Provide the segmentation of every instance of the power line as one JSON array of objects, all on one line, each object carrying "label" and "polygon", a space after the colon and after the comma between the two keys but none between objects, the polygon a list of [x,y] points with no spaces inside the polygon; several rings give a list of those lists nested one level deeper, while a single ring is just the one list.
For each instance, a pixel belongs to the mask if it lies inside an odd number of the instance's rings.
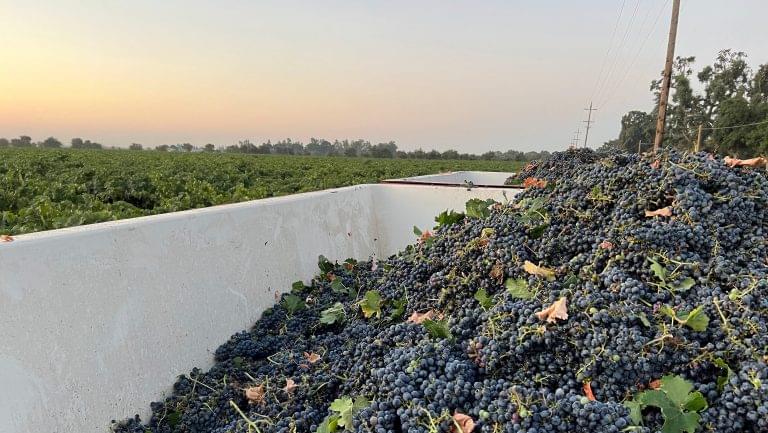
[{"label": "power line", "polygon": [[626,69],[620,79],[615,86],[613,86],[609,92],[605,94],[603,100],[598,104],[602,107],[606,107],[607,103],[614,95],[616,90],[618,90],[626,79],[630,72],[633,68],[648,41],[654,33],[660,19],[670,0],[666,0],[657,14],[652,25],[648,31],[645,37],[639,46],[637,51]]},{"label": "power line", "polygon": [[732,129],[750,126],[754,126],[768,123],[768,120],[746,124],[729,126],[719,127],[705,127],[701,129],[705,130],[715,130]]},{"label": "power line", "polygon": [[590,97],[591,101],[595,95],[599,83],[601,79],[610,54],[619,24],[626,4],[626,0],[623,0],[619,10],[619,14],[618,15],[611,34],[607,50],[604,57],[598,74],[596,77],[595,83]]},{"label": "power line", "polygon": [[[617,48],[617,52],[623,47],[626,42],[635,20],[640,3],[640,0],[637,0],[631,16],[627,25],[627,28]],[[615,68],[618,64],[619,60],[618,56],[614,56],[614,59],[606,73],[605,78],[603,79],[599,89],[595,96],[597,99],[601,94],[605,86],[609,81],[612,73]]]}]

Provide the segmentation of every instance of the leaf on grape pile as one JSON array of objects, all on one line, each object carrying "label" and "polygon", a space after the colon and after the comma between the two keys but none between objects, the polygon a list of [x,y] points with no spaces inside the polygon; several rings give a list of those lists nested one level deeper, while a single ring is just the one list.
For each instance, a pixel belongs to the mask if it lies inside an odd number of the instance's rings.
[{"label": "leaf on grape pile", "polygon": [[360,396],[354,400],[350,397],[342,397],[334,400],[329,407],[330,410],[336,412],[338,417],[336,421],[337,425],[346,429],[352,429],[352,419],[355,414],[369,405],[368,400]]},{"label": "leaf on grape pile", "polygon": [[294,379],[288,378],[286,380],[286,384],[283,388],[283,391],[287,394],[291,394],[297,386],[293,380]]},{"label": "leaf on grape pile", "polygon": [[329,415],[318,427],[316,431],[318,433],[335,433],[338,429],[338,425],[339,415]]},{"label": "leaf on grape pile", "polygon": [[728,381],[734,373],[728,364],[721,358],[717,358],[712,361],[718,367],[719,367],[724,374],[717,377],[716,381],[718,388],[718,390],[722,391]]},{"label": "leaf on grape pile", "polygon": [[555,276],[555,270],[544,267],[539,266],[531,262],[526,260],[524,263],[523,269],[528,273],[533,275],[542,277],[550,281],[554,280]]},{"label": "leaf on grape pile", "polygon": [[527,280],[522,278],[508,278],[505,283],[508,292],[511,296],[515,298],[526,299],[530,299],[534,297],[534,293],[529,290]]},{"label": "leaf on grape pile", "polygon": [[245,396],[249,403],[254,404],[263,404],[264,402],[265,391],[263,385],[259,385],[257,386],[249,387],[244,390]]},{"label": "leaf on grape pile", "polygon": [[426,329],[430,337],[437,339],[452,339],[452,335],[449,328],[447,320],[437,320],[427,319],[422,322],[422,326]]},{"label": "leaf on grape pile", "polygon": [[475,426],[475,422],[470,416],[456,412],[455,412],[453,416],[453,420],[454,424],[451,430],[455,433],[470,433],[474,430]]},{"label": "leaf on grape pile", "polygon": [[656,379],[649,382],[648,388],[651,389],[659,389],[661,386],[661,381],[660,379]]},{"label": "leaf on grape pile", "polygon": [[615,245],[611,242],[607,240],[603,240],[599,245],[600,248],[603,249],[609,250],[613,248],[614,246]]},{"label": "leaf on grape pile", "polygon": [[705,331],[709,323],[709,317],[703,311],[704,306],[701,305],[689,312],[681,313],[677,316],[681,323],[687,326],[696,331],[701,332]]},{"label": "leaf on grape pile", "polygon": [[592,390],[590,381],[588,381],[583,383],[583,391],[585,395],[589,401],[596,401],[596,399]]},{"label": "leaf on grape pile", "polygon": [[327,273],[333,270],[334,266],[324,255],[320,255],[318,258],[318,266],[322,273]]},{"label": "leaf on grape pile", "polygon": [[679,283],[669,286],[675,291],[686,291],[693,287],[695,285],[695,281],[693,278],[689,277],[683,280]]},{"label": "leaf on grape pile", "polygon": [[637,316],[638,318],[645,327],[651,327],[651,324],[646,315],[644,312],[641,312],[637,314]]},{"label": "leaf on grape pile", "polygon": [[330,325],[336,323],[340,323],[344,320],[345,312],[343,304],[337,302],[332,306],[325,310],[321,311],[320,321],[321,323]]},{"label": "leaf on grape pile", "polygon": [[403,298],[395,300],[392,303],[393,309],[389,317],[393,320],[397,320],[401,318],[404,314],[407,303],[407,300],[404,296]]},{"label": "leaf on grape pile", "polygon": [[407,321],[408,323],[421,324],[426,320],[432,319],[434,317],[435,313],[432,309],[424,313],[413,312]]},{"label": "leaf on grape pile", "polygon": [[0,236],[0,242],[13,242],[14,240],[14,239],[11,235],[3,234],[1,235]]},{"label": "leaf on grape pile", "polygon": [[661,432],[666,433],[694,433],[699,427],[699,412],[707,407],[707,402],[703,395],[697,391],[693,392],[693,384],[678,376],[667,375],[661,379],[659,388],[645,391],[639,394],[631,401],[625,402],[625,406],[629,408],[631,418],[636,425],[640,425],[642,421],[642,409],[651,406],[660,408],[664,420]]},{"label": "leaf on grape pile", "polygon": [[493,300],[489,297],[487,291],[483,288],[479,288],[474,295],[474,299],[478,301],[483,308],[488,309],[493,306]]},{"label": "leaf on grape pile", "polygon": [[668,206],[663,208],[654,211],[650,211],[646,210],[645,212],[645,216],[648,217],[652,217],[661,216],[668,217],[672,216],[672,212],[671,207]]},{"label": "leaf on grape pile", "polygon": [[535,314],[540,320],[544,320],[548,323],[554,323],[558,320],[568,320],[568,315],[566,301],[567,301],[565,297],[562,297],[543,310],[536,313]]},{"label": "leaf on grape pile", "polygon": [[533,177],[529,177],[523,180],[523,187],[526,188],[545,188],[547,185],[547,181],[544,179],[540,179]]},{"label": "leaf on grape pile", "polygon": [[456,224],[460,222],[464,219],[465,215],[462,213],[458,213],[452,210],[445,210],[435,217],[436,227],[440,227],[445,225],[449,225]]},{"label": "leaf on grape pile", "polygon": [[379,292],[374,290],[370,290],[365,293],[363,300],[360,303],[361,310],[366,318],[370,318],[375,315],[377,317],[381,317],[381,296]]},{"label": "leaf on grape pile", "polygon": [[528,230],[528,234],[531,239],[537,239],[541,237],[549,226],[549,224],[542,224]]},{"label": "leaf on grape pile", "polygon": [[653,273],[662,283],[666,283],[666,279],[667,271],[663,266],[653,259],[648,259],[651,263],[650,269]]},{"label": "leaf on grape pile", "polygon": [[759,157],[748,159],[743,159],[731,158],[727,156],[724,159],[724,163],[730,167],[746,166],[751,167],[762,166],[766,165],[767,160],[763,157]]},{"label": "leaf on grape pile", "polygon": [[321,355],[311,352],[304,352],[303,355],[306,361],[310,363],[311,364],[313,364],[317,362],[321,359]]},{"label": "leaf on grape pile", "polygon": [[472,218],[487,218],[490,214],[489,206],[496,202],[492,199],[482,200],[477,198],[473,198],[466,202],[466,216]]},{"label": "leaf on grape pile", "polygon": [[288,312],[291,315],[295,314],[295,312],[300,310],[304,308],[305,304],[303,300],[298,296],[291,294],[284,296],[282,301],[282,305]]},{"label": "leaf on grape pile", "polygon": [[294,293],[298,293],[302,292],[305,288],[305,284],[301,281],[297,281],[293,283],[292,282],[292,287],[291,292]]},{"label": "leaf on grape pile", "polygon": [[[342,294],[346,294],[351,297],[355,297],[355,290],[351,287],[346,287],[342,282],[341,278],[336,277],[335,276],[331,282],[331,288],[334,293]],[[327,275],[333,275],[332,273]]]},{"label": "leaf on grape pile", "polygon": [[504,273],[504,268],[503,264],[499,263],[496,263],[491,269],[490,273],[490,277],[500,284],[503,280],[505,272]]},{"label": "leaf on grape pile", "polygon": [[657,169],[660,167],[660,160],[656,159],[658,160],[653,161],[650,165],[652,168]]}]

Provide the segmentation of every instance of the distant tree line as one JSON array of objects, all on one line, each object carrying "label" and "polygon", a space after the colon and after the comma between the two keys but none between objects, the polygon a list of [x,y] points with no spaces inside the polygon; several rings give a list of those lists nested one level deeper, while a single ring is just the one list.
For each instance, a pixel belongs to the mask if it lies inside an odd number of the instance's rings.
[{"label": "distant tree line", "polygon": [[[747,64],[747,54],[727,49],[719,52],[713,64],[705,66],[696,75],[701,91],[694,91],[692,84],[694,57],[676,57],[671,83],[671,96],[666,119],[664,146],[691,151],[697,141],[699,127],[702,127],[701,150],[747,157],[766,153],[768,149],[768,64],[760,65],[755,71]],[[654,138],[661,84],[661,79],[652,81],[650,89],[655,94],[655,107],[649,112],[633,110],[622,117],[619,137],[604,144],[605,148],[616,148],[632,152],[645,151],[651,148]]]},{"label": "distant tree line", "polygon": [[[163,152],[214,152],[256,154],[350,157],[383,158],[448,160],[497,160],[526,161],[547,158],[551,154],[547,151],[535,152],[525,152],[510,150],[504,152],[490,151],[480,155],[463,153],[453,150],[440,151],[434,150],[426,151],[419,149],[412,151],[400,151],[394,141],[374,144],[366,140],[330,140],[312,138],[307,144],[287,139],[275,142],[268,141],[257,145],[248,140],[239,141],[237,145],[218,147],[210,143],[200,147],[187,143],[170,145],[166,144],[155,146],[153,150]],[[12,139],[0,138],[0,147],[11,147],[64,148],[63,144],[52,136],[40,142],[33,142],[29,135]],[[101,144],[73,137],[69,146],[74,149],[100,149],[105,148]],[[127,149],[134,151],[146,150],[141,143],[132,143]]]}]

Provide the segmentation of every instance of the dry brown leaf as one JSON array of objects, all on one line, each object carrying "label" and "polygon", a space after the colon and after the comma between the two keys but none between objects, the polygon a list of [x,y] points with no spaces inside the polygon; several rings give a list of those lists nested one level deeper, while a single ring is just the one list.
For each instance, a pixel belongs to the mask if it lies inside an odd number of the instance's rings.
[{"label": "dry brown leaf", "polygon": [[765,157],[758,157],[744,160],[735,158],[731,158],[727,156],[724,159],[725,164],[731,167],[746,166],[750,167],[761,166],[766,165],[767,161]]},{"label": "dry brown leaf", "polygon": [[651,167],[655,169],[658,169],[660,165],[660,160],[656,160],[650,164]]},{"label": "dry brown leaf", "polygon": [[[455,433],[470,433],[474,430],[475,426],[475,422],[470,416],[456,412],[453,414],[454,425],[451,430]],[[460,431],[456,431],[457,425]]]},{"label": "dry brown leaf", "polygon": [[523,187],[526,188],[536,187],[537,188],[545,188],[548,182],[544,179],[538,179],[534,177],[527,177],[523,182]]},{"label": "dry brown leaf", "polygon": [[536,168],[537,166],[537,164],[533,162],[530,162],[525,166],[524,171],[530,171]]},{"label": "dry brown leaf", "polygon": [[352,271],[354,269],[354,265],[352,263],[346,262],[345,262],[343,266],[348,271]]},{"label": "dry brown leaf", "polygon": [[526,272],[530,274],[543,277],[547,279],[551,279],[555,277],[555,273],[553,269],[551,269],[539,266],[531,262],[526,260],[523,267]]},{"label": "dry brown leaf", "polygon": [[328,281],[332,282],[337,278],[334,274],[329,272],[329,273],[326,274]]},{"label": "dry brown leaf", "polygon": [[504,276],[505,275],[504,268],[503,264],[499,263],[496,263],[492,268],[490,272],[490,277],[492,278],[500,284],[503,282]]},{"label": "dry brown leaf", "polygon": [[654,211],[645,211],[645,216],[648,217],[662,216],[669,217],[672,215],[671,207],[668,206]]},{"label": "dry brown leaf", "polygon": [[310,352],[304,352],[303,354],[305,359],[311,364],[318,362],[321,358],[322,357],[318,354]]},{"label": "dry brown leaf", "polygon": [[257,386],[249,387],[244,390],[246,399],[252,404],[260,404],[264,403],[265,390],[263,385],[259,385]]},{"label": "dry brown leaf", "polygon": [[432,309],[424,313],[413,312],[407,321],[409,322],[407,323],[422,324],[425,320],[432,319],[435,315],[435,313]]},{"label": "dry brown leaf", "polygon": [[603,249],[607,249],[609,250],[613,248],[614,246],[614,244],[612,242],[605,240],[601,242],[599,246]]},{"label": "dry brown leaf", "polygon": [[648,387],[651,389],[659,389],[661,386],[661,380],[657,379],[650,382]]},{"label": "dry brown leaf", "polygon": [[583,384],[583,389],[584,393],[588,400],[593,401],[597,400],[594,396],[591,386],[591,382],[588,381]]},{"label": "dry brown leaf", "polygon": [[275,291],[274,294],[275,301],[278,302],[280,301],[280,293],[277,291]]},{"label": "dry brown leaf", "polygon": [[423,243],[424,242],[433,237],[433,235],[428,229],[421,234],[419,241]]},{"label": "dry brown leaf", "polygon": [[568,315],[565,297],[562,297],[543,310],[536,313],[535,314],[540,320],[544,320],[548,323],[554,323],[558,320],[568,320]]},{"label": "dry brown leaf", "polygon": [[0,242],[13,242],[14,240],[14,238],[10,235],[2,234],[4,235],[0,235]]},{"label": "dry brown leaf", "polygon": [[283,389],[284,392],[288,394],[292,393],[293,391],[297,386],[294,381],[290,378],[287,378],[285,387]]}]

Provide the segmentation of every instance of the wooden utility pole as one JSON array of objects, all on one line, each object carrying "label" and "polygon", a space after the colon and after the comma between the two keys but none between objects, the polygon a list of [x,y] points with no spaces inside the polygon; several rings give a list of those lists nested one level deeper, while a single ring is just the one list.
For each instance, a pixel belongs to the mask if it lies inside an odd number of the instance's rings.
[{"label": "wooden utility pole", "polygon": [[590,128],[591,123],[594,123],[594,121],[591,121],[591,115],[592,111],[598,110],[596,108],[592,108],[593,106],[592,101],[590,101],[590,107],[583,110],[588,111],[588,119],[583,123],[586,123],[586,129],[584,142],[584,146],[586,149],[588,140],[588,135]]},{"label": "wooden utility pole", "polygon": [[666,116],[666,112],[671,81],[672,66],[674,57],[680,5],[680,0],[674,0],[669,35],[665,66],[659,103],[655,137],[653,151],[656,154],[663,140]]},{"label": "wooden utility pole", "polygon": [[580,127],[575,133],[574,141],[575,145],[575,146],[573,147],[578,148],[579,144],[580,131]]},{"label": "wooden utility pole", "polygon": [[697,138],[694,151],[698,153],[701,147],[702,135],[703,125],[699,125],[698,130]]}]

